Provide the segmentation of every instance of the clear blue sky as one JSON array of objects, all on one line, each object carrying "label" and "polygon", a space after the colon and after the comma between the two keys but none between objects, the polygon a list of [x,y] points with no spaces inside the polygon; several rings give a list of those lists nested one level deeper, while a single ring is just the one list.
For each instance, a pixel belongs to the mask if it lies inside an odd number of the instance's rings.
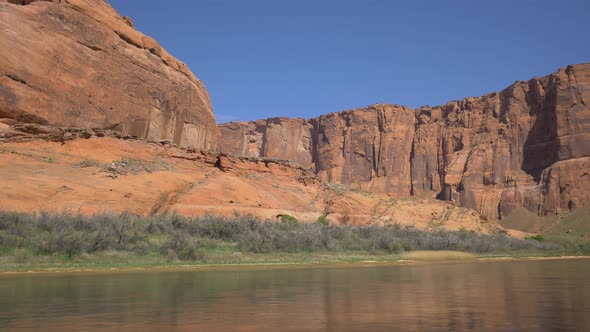
[{"label": "clear blue sky", "polygon": [[548,74],[568,64],[590,62],[590,0],[503,0],[499,1],[471,0],[396,1],[390,0],[190,0],[178,1],[144,0],[108,0],[122,15],[131,16],[139,30],[153,37],[172,54],[186,63],[208,88],[218,122],[283,116],[308,118],[331,112],[381,103],[394,103],[416,107],[427,104],[433,106],[454,100],[500,90],[514,82]]}]

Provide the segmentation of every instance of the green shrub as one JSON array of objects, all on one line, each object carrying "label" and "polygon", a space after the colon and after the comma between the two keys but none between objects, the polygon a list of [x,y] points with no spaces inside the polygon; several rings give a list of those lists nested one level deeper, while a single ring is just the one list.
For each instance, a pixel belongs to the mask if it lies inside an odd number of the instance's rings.
[{"label": "green shrub", "polygon": [[587,243],[579,245],[579,249],[582,253],[586,254],[590,253],[590,242],[587,242]]},{"label": "green shrub", "polygon": [[239,241],[238,246],[240,250],[245,252],[262,253],[267,253],[273,251],[273,247],[272,240],[265,238],[258,232],[250,231],[243,236]]},{"label": "green shrub", "polygon": [[322,215],[318,217],[316,221],[318,223],[326,226],[329,225],[329,220],[328,220],[326,215]]},{"label": "green shrub", "polygon": [[24,247],[30,240],[30,235],[33,229],[35,220],[33,216],[24,213],[0,212],[0,245],[8,247]]},{"label": "green shrub", "polygon": [[392,237],[385,235],[381,235],[383,236],[378,237],[374,244],[374,248],[379,250],[383,250],[389,253],[396,254],[403,253],[404,249],[402,244],[400,240],[394,237]]},{"label": "green shrub", "polygon": [[294,224],[298,223],[298,220],[293,216],[285,214],[281,215],[280,216],[281,222],[286,223],[294,223]]},{"label": "green shrub", "polygon": [[541,235],[537,235],[533,236],[525,237],[525,240],[531,240],[536,241],[542,243],[545,241],[544,237]]},{"label": "green shrub", "polygon": [[[204,253],[198,251],[205,245],[203,239],[190,237],[180,232],[174,232],[169,239],[160,246],[160,253],[171,260],[176,260],[178,259],[192,261],[200,260]],[[175,257],[177,259],[171,259]]]},{"label": "green shrub", "polygon": [[14,257],[15,263],[26,263],[30,257],[31,256],[30,252],[26,249],[22,248],[18,248],[14,250]]}]

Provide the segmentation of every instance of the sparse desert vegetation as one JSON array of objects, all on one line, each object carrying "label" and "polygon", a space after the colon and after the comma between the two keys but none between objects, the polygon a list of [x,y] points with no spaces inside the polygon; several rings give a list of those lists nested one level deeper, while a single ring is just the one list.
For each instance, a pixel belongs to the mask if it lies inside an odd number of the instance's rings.
[{"label": "sparse desert vegetation", "polygon": [[562,246],[546,241],[514,239],[503,234],[486,235],[468,231],[424,231],[395,224],[386,226],[356,226],[331,224],[325,217],[313,222],[301,222],[291,216],[283,215],[278,222],[260,220],[251,216],[236,216],[232,218],[209,216],[188,218],[173,214],[148,217],[142,217],[125,213],[113,215],[101,214],[90,216],[48,213],[31,214],[8,212],[0,212],[0,261],[3,270],[43,269],[77,267],[143,266],[187,264],[291,263],[305,263],[372,260],[389,261],[401,259],[418,260],[464,259],[482,256],[543,256],[581,253],[590,246],[580,246],[577,252],[566,252]]},{"label": "sparse desert vegetation", "polygon": [[519,209],[505,219],[500,221],[501,225],[507,228],[514,229],[531,233],[535,235],[529,237],[529,239],[541,242],[548,242],[555,243],[562,247],[567,251],[581,251],[589,254],[590,242],[590,205],[586,205],[576,210],[571,213],[557,216],[549,216],[541,217],[531,213],[523,209]]}]

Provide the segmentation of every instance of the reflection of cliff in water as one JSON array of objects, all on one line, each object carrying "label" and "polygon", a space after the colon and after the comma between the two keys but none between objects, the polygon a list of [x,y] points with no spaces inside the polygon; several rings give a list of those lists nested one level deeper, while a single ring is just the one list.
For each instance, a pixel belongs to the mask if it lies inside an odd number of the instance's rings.
[{"label": "reflection of cliff in water", "polygon": [[443,331],[561,331],[572,330],[581,331],[590,326],[590,290],[587,286],[590,267],[587,260],[557,260],[551,261],[463,263],[355,268],[315,268],[268,270],[247,270],[208,272],[161,272],[145,273],[7,276],[1,277],[0,292],[9,295],[0,297],[0,326],[9,328],[22,327],[30,330],[41,327],[46,331],[59,331],[72,326],[85,326],[91,329],[123,330],[216,331],[292,330]]}]

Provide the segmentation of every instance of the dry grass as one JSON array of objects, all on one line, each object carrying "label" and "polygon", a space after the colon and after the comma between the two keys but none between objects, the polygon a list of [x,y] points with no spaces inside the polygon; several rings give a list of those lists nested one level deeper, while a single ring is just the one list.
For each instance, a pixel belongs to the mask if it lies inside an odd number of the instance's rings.
[{"label": "dry grass", "polygon": [[562,234],[571,234],[577,237],[581,237],[582,235],[589,234],[590,236],[590,204],[580,208],[558,220],[554,228],[546,233],[555,235]]},{"label": "dry grass", "polygon": [[452,251],[442,250],[440,251],[412,251],[403,253],[400,258],[404,260],[430,261],[453,260],[458,260],[475,259],[478,257],[474,254],[458,251]]},{"label": "dry grass", "polygon": [[548,217],[542,217],[535,214],[531,212],[524,208],[519,208],[514,211],[508,216],[499,222],[503,227],[520,231],[531,233],[543,233],[543,228],[549,224],[553,223],[552,218]]}]

